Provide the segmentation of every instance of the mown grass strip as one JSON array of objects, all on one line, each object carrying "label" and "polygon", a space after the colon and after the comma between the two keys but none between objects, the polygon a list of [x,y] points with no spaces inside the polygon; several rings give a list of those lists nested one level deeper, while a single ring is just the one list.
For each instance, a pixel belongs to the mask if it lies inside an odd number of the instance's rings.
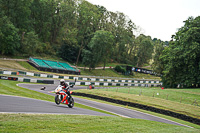
[{"label": "mown grass strip", "polygon": [[118,117],[103,117],[99,116],[69,115],[47,115],[41,114],[43,115],[33,114],[1,114],[0,117],[0,132],[17,132],[15,133],[22,132],[27,132],[31,133],[40,132],[46,133],[53,132],[77,132],[86,133],[91,132],[100,133],[102,132],[107,133],[105,132],[120,133],[134,132],[141,133],[147,132],[149,133],[172,132],[179,132],[183,133],[187,132],[196,133],[200,131],[199,129],[190,128],[179,126],[168,124],[158,122],[139,119],[134,119]]}]

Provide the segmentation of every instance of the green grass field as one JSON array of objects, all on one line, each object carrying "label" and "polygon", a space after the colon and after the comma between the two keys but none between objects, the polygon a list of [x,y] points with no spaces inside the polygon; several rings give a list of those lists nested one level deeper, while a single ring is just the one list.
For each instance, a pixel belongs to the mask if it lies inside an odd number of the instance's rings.
[{"label": "green grass field", "polygon": [[[138,119],[134,119],[117,117],[107,117],[93,116],[71,115],[57,115],[23,114],[0,114],[0,132],[70,132],[127,132],[166,132],[200,132],[200,127],[197,126],[198,129],[194,128],[193,129],[184,127],[167,124],[157,122]],[[14,95],[33,98],[37,99],[50,101],[54,102],[54,97],[49,95],[44,94],[20,87],[16,86],[16,84],[21,82],[2,80],[0,80],[0,94]],[[93,110],[98,111],[103,113],[107,113],[107,112],[96,109],[75,103],[75,106]]]},{"label": "green grass field", "polygon": [[130,132],[135,133],[135,132],[140,133],[188,133],[186,132],[196,133],[200,132],[200,130],[198,129],[172,125],[153,121],[149,121],[140,119],[134,119],[118,117],[107,117],[95,116],[73,115],[51,115],[25,114],[1,114],[0,117],[0,132],[4,133],[7,132],[24,133],[28,132],[31,133],[40,132],[44,133],[55,132],[68,132],[91,133],[126,133]]},{"label": "green grass field", "polygon": [[[138,119],[133,119],[117,117],[107,117],[91,116],[69,115],[50,115],[28,114],[0,114],[0,132],[67,132],[132,132],[146,132],[150,133],[161,132],[191,132],[200,133],[200,126],[178,120],[172,119],[173,120],[194,127],[193,129],[172,125],[157,122]],[[199,97],[200,89],[167,89],[163,90],[156,88],[140,88],[131,88],[129,92],[129,88],[125,88],[97,90],[77,90],[81,92],[99,95],[127,101],[132,101],[134,102],[170,110],[188,115],[193,117],[200,118],[200,107],[198,106],[190,105],[193,100],[197,99],[198,105],[200,101]],[[37,92],[26,89],[15,85],[22,82],[0,80],[0,94],[20,96],[49,101],[54,102],[54,97],[52,96]],[[33,67],[26,62],[12,61],[4,61],[0,60],[0,67],[5,68],[9,68],[13,69],[18,68],[19,70],[30,71],[38,71]],[[106,76],[110,76],[126,78],[131,78],[117,73],[110,69],[102,70],[82,71],[82,75]],[[144,74],[136,73],[132,78],[159,79],[160,78]],[[88,109],[105,113],[111,114],[111,113],[90,107],[75,103],[75,106],[78,107]],[[169,118],[167,115],[165,118]],[[138,95],[141,93],[141,96]]]},{"label": "green grass field", "polygon": [[191,105],[195,100],[196,98],[197,104],[198,102],[200,106],[200,89],[165,89],[163,90],[157,87],[156,88],[140,87],[129,87],[125,88],[113,88],[105,89],[103,90],[115,92],[117,91],[121,93],[129,94],[142,95],[150,97],[161,98],[159,99],[164,99],[177,102],[186,104],[190,104]]}]

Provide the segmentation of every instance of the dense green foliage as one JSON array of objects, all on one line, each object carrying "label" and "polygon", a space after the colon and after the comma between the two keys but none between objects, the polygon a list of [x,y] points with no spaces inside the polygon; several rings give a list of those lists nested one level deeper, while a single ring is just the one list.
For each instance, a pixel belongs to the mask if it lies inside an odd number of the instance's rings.
[{"label": "dense green foliage", "polygon": [[18,29],[11,23],[7,17],[8,16],[2,16],[4,17],[0,18],[0,44],[1,42],[0,50],[2,54],[8,54],[13,55],[16,51],[17,48],[18,50],[20,43],[20,39],[17,33],[18,31]]},{"label": "dense green foliage", "polygon": [[126,70],[119,65],[118,64],[115,68],[115,71],[122,73],[125,73]]},{"label": "dense green foliage", "polygon": [[[84,54],[83,61],[83,63],[90,66],[90,68],[94,68],[96,64],[101,63],[99,62],[104,62],[104,68],[105,70],[105,65],[111,54],[114,40],[114,37],[111,32],[100,30],[102,31],[96,31],[94,36],[91,40],[89,44],[86,46],[88,46],[88,50],[85,50],[83,56]],[[84,55],[85,53],[87,55]]]},{"label": "dense green foliage", "polygon": [[84,0],[14,0],[0,0],[0,54],[8,56],[12,55],[15,56],[27,57],[32,56],[39,56],[41,57],[46,55],[57,56],[72,63],[78,64],[80,63],[92,68],[96,66],[100,63],[106,65],[107,62],[115,62],[141,66],[143,66],[145,62],[147,65],[152,57],[153,49],[153,42],[149,36],[148,37],[144,35],[136,36],[132,33],[137,30],[137,26],[124,14],[120,12],[110,12],[104,6],[94,5]]},{"label": "dense green foliage", "polygon": [[185,25],[179,29],[177,33],[173,36],[172,40],[169,44],[169,46],[165,48],[160,59],[161,59],[161,63],[163,66],[163,68],[159,68],[163,70],[163,75],[162,80],[164,84],[164,86],[173,87],[178,87],[176,86],[185,87],[199,87],[200,85],[200,16],[195,18],[190,17],[189,19],[185,21]]}]

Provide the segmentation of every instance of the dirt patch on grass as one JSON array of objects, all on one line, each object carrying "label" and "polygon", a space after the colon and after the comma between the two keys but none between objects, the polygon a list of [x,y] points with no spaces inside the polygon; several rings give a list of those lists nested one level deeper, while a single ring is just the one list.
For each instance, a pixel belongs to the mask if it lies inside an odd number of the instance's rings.
[{"label": "dirt patch on grass", "polygon": [[9,60],[0,60],[0,68],[7,68],[14,69],[27,70],[27,69],[21,66],[17,61]]}]

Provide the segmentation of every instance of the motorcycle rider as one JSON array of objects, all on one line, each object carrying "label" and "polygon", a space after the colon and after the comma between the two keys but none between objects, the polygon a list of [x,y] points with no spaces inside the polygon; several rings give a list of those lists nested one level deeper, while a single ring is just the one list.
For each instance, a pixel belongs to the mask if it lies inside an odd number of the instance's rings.
[{"label": "motorcycle rider", "polygon": [[60,82],[60,86],[61,84],[62,88],[64,91],[68,96],[68,101],[70,101],[71,96],[68,85],[63,78],[62,80],[61,78]]}]

